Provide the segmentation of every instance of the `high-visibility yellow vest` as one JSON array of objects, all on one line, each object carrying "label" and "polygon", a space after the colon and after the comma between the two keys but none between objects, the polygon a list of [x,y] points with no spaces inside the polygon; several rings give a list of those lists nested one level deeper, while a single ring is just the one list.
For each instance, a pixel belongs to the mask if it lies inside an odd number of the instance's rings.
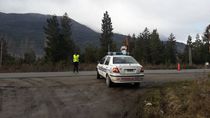
[{"label": "high-visibility yellow vest", "polygon": [[77,54],[78,55],[74,54],[73,57],[73,62],[79,62],[79,55]]}]

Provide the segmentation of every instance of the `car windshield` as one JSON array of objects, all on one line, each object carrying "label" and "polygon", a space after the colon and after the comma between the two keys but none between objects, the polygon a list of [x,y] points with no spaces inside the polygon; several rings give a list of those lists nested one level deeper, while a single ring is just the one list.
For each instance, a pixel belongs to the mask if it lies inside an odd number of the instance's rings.
[{"label": "car windshield", "polygon": [[139,63],[132,57],[113,57],[113,64],[134,64]]}]

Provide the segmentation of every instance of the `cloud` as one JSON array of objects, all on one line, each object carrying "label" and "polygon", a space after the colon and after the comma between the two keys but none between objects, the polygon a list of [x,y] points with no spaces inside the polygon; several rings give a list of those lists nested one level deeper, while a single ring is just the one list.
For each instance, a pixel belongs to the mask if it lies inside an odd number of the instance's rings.
[{"label": "cloud", "polygon": [[207,25],[209,24],[210,8],[209,6],[210,2],[209,0],[160,0],[61,0],[63,1],[57,0],[0,0],[0,11],[10,13],[10,12],[21,13],[35,12],[36,13],[50,14],[63,15],[66,11],[71,18],[88,26],[99,32],[101,28],[101,20],[105,11],[108,11],[113,23],[114,31],[118,33],[129,34],[136,33],[137,35],[142,32],[145,27],[147,27],[151,30],[157,28],[160,34],[164,35],[168,37],[170,33],[174,33],[176,35],[177,41],[186,42],[188,34],[194,36],[198,33],[202,33]]}]

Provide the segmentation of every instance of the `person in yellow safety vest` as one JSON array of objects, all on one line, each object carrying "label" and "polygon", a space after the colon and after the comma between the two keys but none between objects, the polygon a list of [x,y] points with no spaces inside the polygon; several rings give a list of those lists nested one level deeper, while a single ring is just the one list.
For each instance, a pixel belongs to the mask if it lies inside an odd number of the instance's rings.
[{"label": "person in yellow safety vest", "polygon": [[74,67],[73,72],[77,71],[78,73],[79,71],[79,67],[78,69],[79,65],[79,55],[80,54],[76,53],[73,55],[73,61]]}]

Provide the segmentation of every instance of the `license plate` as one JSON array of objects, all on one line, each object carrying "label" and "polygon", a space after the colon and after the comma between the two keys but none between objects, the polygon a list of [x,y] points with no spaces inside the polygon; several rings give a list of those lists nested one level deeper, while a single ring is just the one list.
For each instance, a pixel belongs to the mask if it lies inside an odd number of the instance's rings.
[{"label": "license plate", "polygon": [[139,79],[135,77],[125,77],[127,78],[123,78],[123,80],[128,81],[134,81]]},{"label": "license plate", "polygon": [[134,72],[134,69],[126,69],[127,72]]}]

